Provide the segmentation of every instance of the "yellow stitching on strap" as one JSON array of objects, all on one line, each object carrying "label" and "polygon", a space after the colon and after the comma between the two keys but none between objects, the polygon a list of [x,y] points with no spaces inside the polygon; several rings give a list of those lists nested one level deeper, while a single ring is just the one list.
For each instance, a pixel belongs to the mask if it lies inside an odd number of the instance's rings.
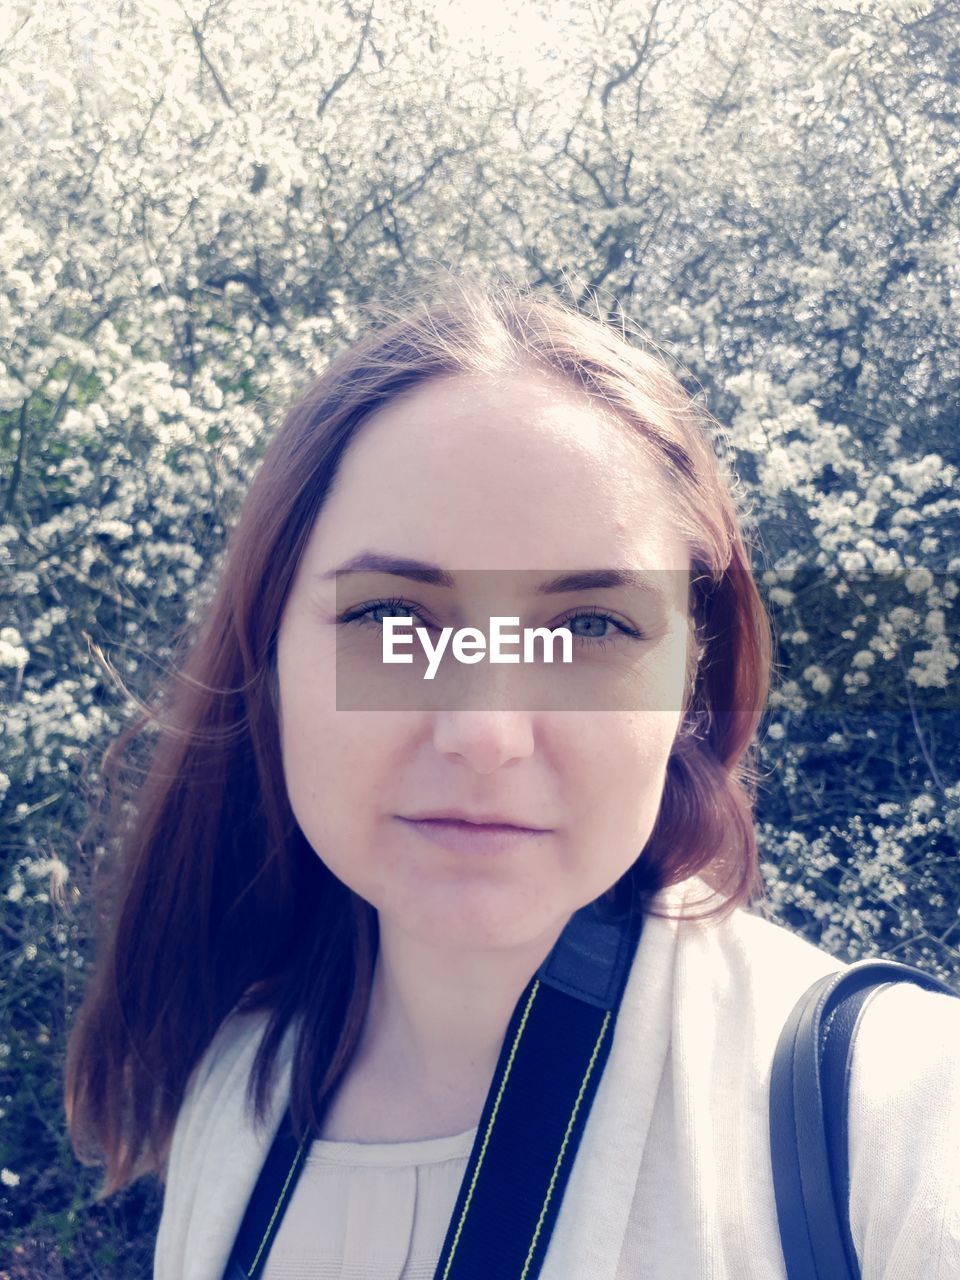
[{"label": "yellow stitching on strap", "polygon": [[568,1123],[559,1154],[556,1161],[541,1212],[520,1278],[522,1280],[526,1277],[541,1229],[552,1195],[559,1169],[561,1165],[575,1119],[612,1013],[608,1010],[605,1016]]},{"label": "yellow stitching on strap", "polygon": [[250,1268],[248,1275],[252,1275],[256,1268],[279,1210],[285,1198],[291,1179],[299,1161],[310,1132],[303,1138],[291,1165],[264,1234]]},{"label": "yellow stitching on strap", "polygon": [[540,985],[538,978],[534,983],[513,1043],[490,1117],[477,1163],[460,1218],[446,1266],[444,1270],[442,1280],[447,1278],[466,1217],[491,1133],[496,1119],[501,1099],[512,1068],[512,1064],[533,1002]]}]

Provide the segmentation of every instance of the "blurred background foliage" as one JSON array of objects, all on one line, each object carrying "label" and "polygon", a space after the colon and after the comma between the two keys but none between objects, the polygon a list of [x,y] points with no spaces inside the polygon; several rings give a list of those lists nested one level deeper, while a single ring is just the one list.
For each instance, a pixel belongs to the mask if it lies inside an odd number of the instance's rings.
[{"label": "blurred background foliage", "polygon": [[93,850],[80,839],[102,749],[147,694],[201,608],[233,516],[285,404],[365,322],[365,306],[444,267],[484,274],[495,269],[601,309],[659,347],[718,421],[717,446],[733,462],[778,640],[778,681],[761,734],[763,781],[758,805],[769,913],[844,959],[885,953],[960,980],[957,592],[960,573],[957,424],[960,381],[960,8],[937,0],[540,0],[484,8],[407,0],[11,0],[0,20],[0,666],[4,744],[0,766],[0,944],[0,1277],[149,1277],[160,1191],[148,1180],[97,1204],[97,1176],[71,1155],[60,1102],[64,1043],[91,962]]}]

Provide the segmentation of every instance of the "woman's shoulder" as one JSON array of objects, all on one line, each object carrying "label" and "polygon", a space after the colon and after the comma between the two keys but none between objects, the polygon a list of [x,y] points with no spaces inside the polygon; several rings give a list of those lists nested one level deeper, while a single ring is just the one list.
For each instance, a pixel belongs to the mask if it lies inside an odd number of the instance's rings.
[{"label": "woman's shoulder", "polygon": [[817,977],[844,967],[845,962],[803,935],[769,916],[764,906],[760,904],[752,907],[739,907],[733,910],[724,922],[721,932],[725,944],[731,951],[738,952],[766,972],[768,962],[773,961],[778,967],[784,966],[804,977],[810,976],[812,982]]},{"label": "woman's shoulder", "polygon": [[846,967],[845,962],[789,928],[764,916],[762,906],[732,908],[720,914],[703,915],[709,907],[722,905],[711,897],[708,887],[696,878],[679,887],[668,899],[672,908],[681,907],[685,917],[668,926],[676,931],[676,981],[688,1002],[708,1004],[720,1020],[752,1021],[766,1027],[768,1033],[783,1023],[796,1001],[816,980]]},{"label": "woman's shoulder", "polygon": [[948,1067],[956,1074],[956,1083],[960,1088],[960,997],[942,992],[926,990],[911,982],[897,982],[877,992],[865,1008],[856,1043],[864,1062],[854,1064],[862,1073],[863,1083],[868,1081],[867,1061],[884,1060],[884,1078],[894,1085],[903,1078],[914,1078],[919,1048],[925,1049],[924,1060]]},{"label": "woman's shoulder", "polygon": [[912,1275],[947,1278],[960,1275],[960,999],[902,981],[881,990],[866,1005],[855,1037],[850,1073],[849,1110],[850,1208],[851,1229],[865,1276]]},{"label": "woman's shoulder", "polygon": [[850,1069],[851,1108],[860,1121],[851,1132],[852,1160],[880,1142],[898,1122],[918,1136],[926,1128],[928,1136],[914,1154],[926,1165],[938,1150],[947,1153],[960,1215],[960,998],[942,992],[925,990],[910,982],[898,982],[878,991],[865,1007],[857,1029]]},{"label": "woman's shoulder", "polygon": [[[684,945],[695,968],[712,974],[711,985],[715,999],[742,1000],[746,995],[757,1012],[767,1011],[773,1020],[781,1023],[806,990],[822,977],[847,969],[849,964],[782,924],[765,917],[758,908],[738,908],[712,926],[694,927]],[[960,999],[944,993],[931,992],[909,982],[897,982],[875,995],[866,1007],[856,1042],[873,1061],[901,1054],[903,1045],[922,1045],[928,1057],[946,1054],[960,1057]]]},{"label": "woman's shoulder", "polygon": [[[680,987],[689,995],[698,988],[718,1011],[730,1004],[751,1009],[759,1019],[778,1027],[805,991],[822,977],[848,969],[849,964],[753,908],[738,907],[723,917],[678,923],[677,967]],[[878,991],[868,1002],[859,1021],[852,1066],[851,1086],[865,1104],[872,1098],[880,1115],[886,1106],[924,1086],[948,1088],[960,1108],[960,997],[897,981]]]},{"label": "woman's shoulder", "polygon": [[[254,1061],[270,1017],[268,1010],[242,1011],[235,1007],[224,1019],[191,1074],[174,1126],[165,1173],[163,1206],[155,1244],[154,1280],[187,1276],[189,1249],[202,1248],[218,1259],[236,1231],[236,1209],[246,1203],[278,1123],[289,1084],[289,1070],[297,1019],[286,1027],[277,1055],[272,1089],[263,1125],[257,1125],[251,1110],[248,1087]],[[204,1274],[200,1262],[194,1257],[190,1274]]]},{"label": "woman's shoulder", "polygon": [[[229,1115],[238,1123],[246,1123],[248,1088],[254,1061],[272,1012],[266,1009],[244,1010],[236,1005],[223,1020],[191,1072],[178,1112],[172,1137],[167,1175],[174,1161],[189,1160],[191,1151],[205,1142],[215,1116]],[[292,1054],[295,1025],[291,1024],[286,1030],[279,1046],[274,1069],[274,1087],[288,1065]]]},{"label": "woman's shoulder", "polygon": [[249,1066],[260,1044],[270,1017],[270,1011],[265,1009],[244,1010],[238,1004],[225,1017],[193,1069],[185,1092],[184,1103],[195,1100],[198,1094],[219,1089],[236,1076],[242,1066]]},{"label": "woman's shoulder", "polygon": [[[877,992],[866,1005],[859,1024],[856,1042],[862,1061],[884,1062],[884,1078],[893,1083],[897,1078],[913,1078],[913,1064],[921,1050],[927,1063],[951,1062],[960,1069],[960,996],[926,989],[910,981],[894,981]],[[797,1000],[818,978],[850,968],[849,964],[784,926],[751,911],[740,909],[730,917],[723,946],[751,976],[751,984],[756,991],[788,989]]]},{"label": "woman's shoulder", "polygon": [[[854,1041],[849,1080],[850,1221],[864,1276],[884,1280],[905,1276],[960,1277],[960,998],[902,981],[879,990],[865,1006]],[[746,1086],[766,1104],[774,1050],[784,1023],[799,997],[820,977],[848,968],[845,962],[753,910],[738,908],[723,919],[678,925],[674,1027],[678,1061],[718,1097]]]}]

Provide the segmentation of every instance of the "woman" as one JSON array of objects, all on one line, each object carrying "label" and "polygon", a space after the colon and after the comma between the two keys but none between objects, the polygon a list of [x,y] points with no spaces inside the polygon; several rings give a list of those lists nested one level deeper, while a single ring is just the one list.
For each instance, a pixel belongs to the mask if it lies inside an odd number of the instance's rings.
[{"label": "woman", "polygon": [[[267,451],[234,530],[216,593],[167,705],[125,842],[115,927],[72,1036],[67,1070],[67,1112],[78,1149],[92,1140],[106,1156],[108,1193],[150,1169],[166,1179],[154,1280],[219,1280],[228,1266],[245,1212],[287,1105],[303,1162],[269,1243],[255,1258],[263,1278],[433,1276],[472,1151],[479,1151],[521,999],[583,909],[643,923],[563,1196],[557,1192],[541,1276],[616,1280],[784,1276],[767,1148],[769,1066],[781,1025],[799,994],[840,962],[745,909],[759,889],[748,754],[767,694],[770,639],[731,494],[694,406],[668,370],[605,325],[525,291],[460,284],[412,306],[338,357],[292,409]],[[960,1001],[899,987],[872,1002],[857,1041],[851,1092],[851,1224],[865,1280],[960,1275]],[[430,683],[424,649],[405,664],[385,662],[389,616],[408,619],[436,651],[443,628],[484,630],[495,616],[569,634],[572,662],[475,663],[445,655]]]}]

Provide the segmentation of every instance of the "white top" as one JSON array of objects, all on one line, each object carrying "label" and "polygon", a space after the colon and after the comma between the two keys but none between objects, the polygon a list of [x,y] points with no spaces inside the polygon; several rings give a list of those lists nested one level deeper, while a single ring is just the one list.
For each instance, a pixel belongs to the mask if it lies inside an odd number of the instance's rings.
[{"label": "white top", "polygon": [[265,1264],[261,1280],[432,1280],[476,1131],[476,1127],[458,1135],[413,1141],[374,1143],[316,1140],[308,1149],[305,1162]]},{"label": "white top", "polygon": [[[779,1031],[797,998],[815,979],[844,966],[794,934],[741,909],[725,920],[699,923],[647,916],[603,1072],[544,1259],[540,1280],[785,1280],[772,1183],[767,1112],[770,1068]],[[880,993],[866,1008],[852,1062],[850,1122],[851,1224],[864,1280],[957,1280],[960,1275],[960,1000],[905,984]],[[234,1014],[227,1018],[190,1082],[173,1136],[164,1203],[155,1251],[154,1280],[220,1280],[246,1205],[288,1099],[295,1023],[287,1030],[266,1126],[255,1127],[246,1107],[245,1087],[266,1015]],[[376,1259],[387,1234],[376,1221],[368,1232],[356,1276],[381,1276]],[[664,892],[661,902],[675,906],[686,892],[703,894],[697,880]],[[336,1233],[317,1242],[313,1265],[339,1247]],[[416,1166],[417,1184],[438,1207],[440,1192]],[[457,1178],[451,1160],[446,1192],[452,1206]]]}]

